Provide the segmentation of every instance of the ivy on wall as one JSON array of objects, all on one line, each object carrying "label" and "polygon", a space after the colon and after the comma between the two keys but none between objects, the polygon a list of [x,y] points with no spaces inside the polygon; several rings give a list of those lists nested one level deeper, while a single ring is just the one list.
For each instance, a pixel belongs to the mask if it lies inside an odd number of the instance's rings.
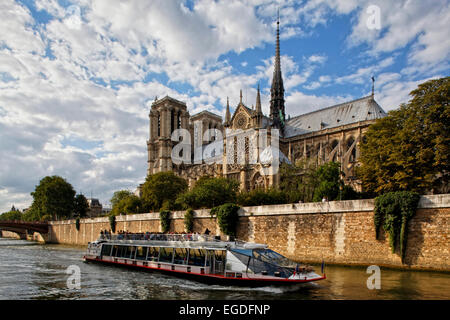
[{"label": "ivy on wall", "polygon": [[80,219],[78,216],[75,221],[76,230],[79,231],[80,229]]},{"label": "ivy on wall", "polygon": [[187,233],[192,233],[193,231],[194,216],[194,212],[193,209],[189,208],[186,212],[184,216],[184,221],[185,229]]},{"label": "ivy on wall", "polygon": [[165,233],[169,231],[170,229],[170,211],[168,210],[161,210],[160,213],[160,221],[162,229],[162,232]]},{"label": "ivy on wall", "polygon": [[218,224],[222,232],[227,235],[232,236],[236,236],[236,230],[238,219],[238,211],[240,208],[237,204],[228,203],[223,205],[216,207],[211,210],[211,215],[216,215]]},{"label": "ivy on wall", "polygon": [[407,240],[407,226],[408,222],[415,214],[420,197],[418,193],[407,191],[401,191],[397,192],[390,192],[377,197],[375,200],[374,221],[376,233],[376,239],[379,239],[380,228],[383,227],[384,231],[388,233],[390,246],[393,253],[398,249],[403,263],[405,255]]},{"label": "ivy on wall", "polygon": [[116,227],[116,220],[115,215],[110,215],[109,218],[110,226],[112,233],[115,233]]}]

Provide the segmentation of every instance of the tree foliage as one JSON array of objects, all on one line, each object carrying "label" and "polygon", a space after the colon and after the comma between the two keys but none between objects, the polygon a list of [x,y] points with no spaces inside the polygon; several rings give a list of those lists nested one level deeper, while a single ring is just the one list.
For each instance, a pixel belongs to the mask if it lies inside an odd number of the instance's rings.
[{"label": "tree foliage", "polygon": [[180,177],[176,176],[173,172],[169,171],[170,172],[162,172],[147,176],[146,181],[142,188],[142,198],[143,206],[148,210],[152,210],[156,211],[162,208],[164,203],[165,203],[165,209],[176,209],[175,205],[175,201],[179,195],[186,191],[188,186],[186,180]]},{"label": "tree foliage", "polygon": [[408,190],[423,193],[427,191],[440,192],[448,192],[450,157],[450,110],[448,105],[450,96],[450,77],[427,81],[411,92],[412,99],[406,104],[401,105],[399,109],[390,112],[385,118],[379,119],[373,124],[369,128],[361,146],[360,168],[358,168],[357,173],[363,184],[365,190],[378,194],[395,191]]},{"label": "tree foliage", "polygon": [[74,214],[79,217],[85,217],[89,208],[89,205],[87,200],[85,196],[81,194],[77,194],[74,200]]},{"label": "tree foliage", "polygon": [[39,184],[31,194],[33,198],[33,202],[31,208],[24,216],[30,220],[36,220],[49,219],[50,217],[55,220],[70,217],[74,208],[74,198],[76,193],[71,184],[67,182],[64,178],[57,176],[47,176],[40,180]]},{"label": "tree foliage", "polygon": [[142,202],[140,198],[133,194],[131,194],[122,198],[120,201],[116,202],[111,211],[111,215],[130,214],[134,214],[144,212]]},{"label": "tree foliage", "polygon": [[342,187],[343,183],[340,177],[340,164],[336,162],[329,162],[319,167],[316,172],[318,183],[317,187],[314,192],[313,202],[318,202],[325,198],[331,201],[332,200],[339,200],[340,192],[340,188]]},{"label": "tree foliage", "polygon": [[192,190],[186,192],[177,199],[177,203],[184,206],[196,209],[203,208],[210,208],[230,202],[236,202],[237,193],[239,189],[239,183],[234,180],[223,178],[213,178],[204,176],[200,178],[195,184]]},{"label": "tree foliage", "polygon": [[110,200],[112,208],[113,207],[119,203],[122,200],[128,197],[133,195],[133,193],[131,191],[127,190],[120,190],[115,192],[114,192],[113,196]]},{"label": "tree foliage", "polygon": [[10,211],[2,213],[0,216],[0,221],[9,221],[18,220],[22,220],[23,217],[21,212],[13,207]]},{"label": "tree foliage", "polygon": [[289,202],[289,195],[285,192],[275,188],[270,188],[267,190],[258,188],[260,189],[256,189],[246,192],[240,192],[237,197],[237,203],[242,206],[251,206],[266,205],[283,204]]}]

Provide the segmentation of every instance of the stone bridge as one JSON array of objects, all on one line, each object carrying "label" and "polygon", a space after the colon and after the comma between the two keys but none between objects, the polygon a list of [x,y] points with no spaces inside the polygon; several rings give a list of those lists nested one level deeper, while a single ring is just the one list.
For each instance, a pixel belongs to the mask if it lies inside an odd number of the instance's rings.
[{"label": "stone bridge", "polygon": [[2,231],[8,231],[13,232],[19,235],[20,239],[25,239],[23,240],[29,239],[34,240],[36,239],[32,236],[36,233],[40,234],[44,242],[46,242],[48,237],[49,229],[49,224],[46,222],[39,222],[41,221],[36,222],[14,221],[0,221],[0,236],[2,236]]}]

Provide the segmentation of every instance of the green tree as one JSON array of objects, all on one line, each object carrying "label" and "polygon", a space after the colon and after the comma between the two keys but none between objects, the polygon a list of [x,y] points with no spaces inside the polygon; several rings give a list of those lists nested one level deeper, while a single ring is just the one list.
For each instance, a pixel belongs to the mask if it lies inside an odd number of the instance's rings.
[{"label": "green tree", "polygon": [[74,197],[76,193],[71,184],[67,182],[64,178],[57,176],[45,176],[40,182],[38,186],[36,186],[35,191],[31,193],[33,200],[30,212],[27,216],[38,220],[45,218],[47,219],[50,217],[55,220],[70,217],[74,208]]},{"label": "green tree", "polygon": [[370,126],[361,145],[360,168],[356,171],[366,191],[378,194],[396,191],[408,190],[423,193],[427,191],[440,192],[448,192],[450,157],[450,111],[449,107],[450,87],[450,76],[436,80],[431,80],[419,85],[417,89],[411,92],[412,99],[406,104],[401,105],[399,109],[390,112],[385,118],[379,119]]},{"label": "green tree", "polygon": [[309,202],[313,201],[314,193],[319,183],[317,175],[317,165],[315,161],[307,160],[299,160],[294,165],[282,164],[280,167],[281,180],[280,178],[280,190],[286,193],[287,200],[290,204],[301,200],[303,202]]},{"label": "green tree", "polygon": [[74,214],[79,217],[85,217],[89,208],[89,205],[87,200],[85,196],[81,194],[77,194],[74,200]]},{"label": "green tree", "polygon": [[183,194],[177,199],[177,203],[194,209],[205,208],[210,208],[230,202],[236,202],[237,194],[239,187],[239,183],[234,180],[223,178],[213,178],[204,176],[197,181],[192,189]]},{"label": "green tree", "polygon": [[142,195],[141,199],[146,210],[151,210],[156,211],[163,207],[165,202],[169,208],[164,209],[176,209],[175,205],[175,201],[179,195],[187,190],[188,186],[186,180],[180,177],[176,176],[173,172],[169,171],[170,172],[162,172],[147,176],[146,180],[142,188]]},{"label": "green tree", "polygon": [[127,190],[121,190],[114,192],[113,196],[110,200],[112,208],[113,207],[116,205],[123,199],[133,195],[133,194],[131,191]]},{"label": "green tree", "polygon": [[140,198],[133,194],[130,195],[120,200],[120,201],[113,206],[111,213],[113,215],[118,215],[122,213],[125,214],[132,214],[139,213],[143,212],[143,207],[142,202]]},{"label": "green tree", "polygon": [[23,219],[22,214],[19,210],[15,209],[14,206],[13,206],[10,211],[2,213],[0,216],[0,221],[6,221],[6,220],[10,221],[15,220],[21,220]]},{"label": "green tree", "polygon": [[324,197],[331,201],[332,200],[339,200],[339,196],[340,188],[343,184],[340,178],[340,164],[335,162],[330,162],[320,166],[317,170],[317,177],[319,182],[317,188],[315,189],[313,201],[317,202],[322,200]]}]

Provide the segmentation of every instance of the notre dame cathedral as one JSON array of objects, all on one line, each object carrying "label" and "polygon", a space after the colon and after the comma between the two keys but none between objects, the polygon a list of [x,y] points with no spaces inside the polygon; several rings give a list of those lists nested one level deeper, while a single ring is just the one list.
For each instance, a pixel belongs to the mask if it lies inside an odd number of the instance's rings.
[{"label": "notre dame cathedral", "polygon": [[[274,161],[293,163],[302,160],[314,161],[319,165],[329,161],[341,162],[341,171],[345,182],[357,190],[361,190],[361,186],[355,176],[354,170],[359,156],[359,145],[369,125],[386,114],[374,99],[373,90],[372,95],[291,118],[285,119],[285,107],[284,90],[280,59],[279,21],[278,21],[274,70],[271,90],[270,113],[267,117],[262,112],[259,86],[258,85],[255,107],[250,108],[243,104],[241,90],[240,101],[232,115],[227,101],[225,120],[219,115],[206,111],[190,116],[185,103],[167,96],[154,102],[150,111],[150,137],[147,142],[148,156],[148,174],[166,171],[172,171],[186,179],[191,187],[202,176],[219,176],[238,180],[242,190],[251,190],[257,188],[266,188],[278,185],[280,177],[279,171],[274,169]],[[183,128],[188,136],[183,138],[186,148],[177,153],[185,161],[175,161],[173,151],[180,140],[173,141],[173,132]],[[209,145],[220,143],[219,148],[214,148],[213,154],[214,162],[202,161],[202,156]],[[252,132],[240,140],[237,133]],[[268,141],[275,141],[278,145],[274,149]],[[279,139],[272,140],[275,130]],[[278,150],[279,154],[274,154],[273,149]],[[261,139],[263,132],[268,134]],[[252,152],[255,150],[263,150],[263,152]],[[266,160],[270,158],[272,162]]]}]

